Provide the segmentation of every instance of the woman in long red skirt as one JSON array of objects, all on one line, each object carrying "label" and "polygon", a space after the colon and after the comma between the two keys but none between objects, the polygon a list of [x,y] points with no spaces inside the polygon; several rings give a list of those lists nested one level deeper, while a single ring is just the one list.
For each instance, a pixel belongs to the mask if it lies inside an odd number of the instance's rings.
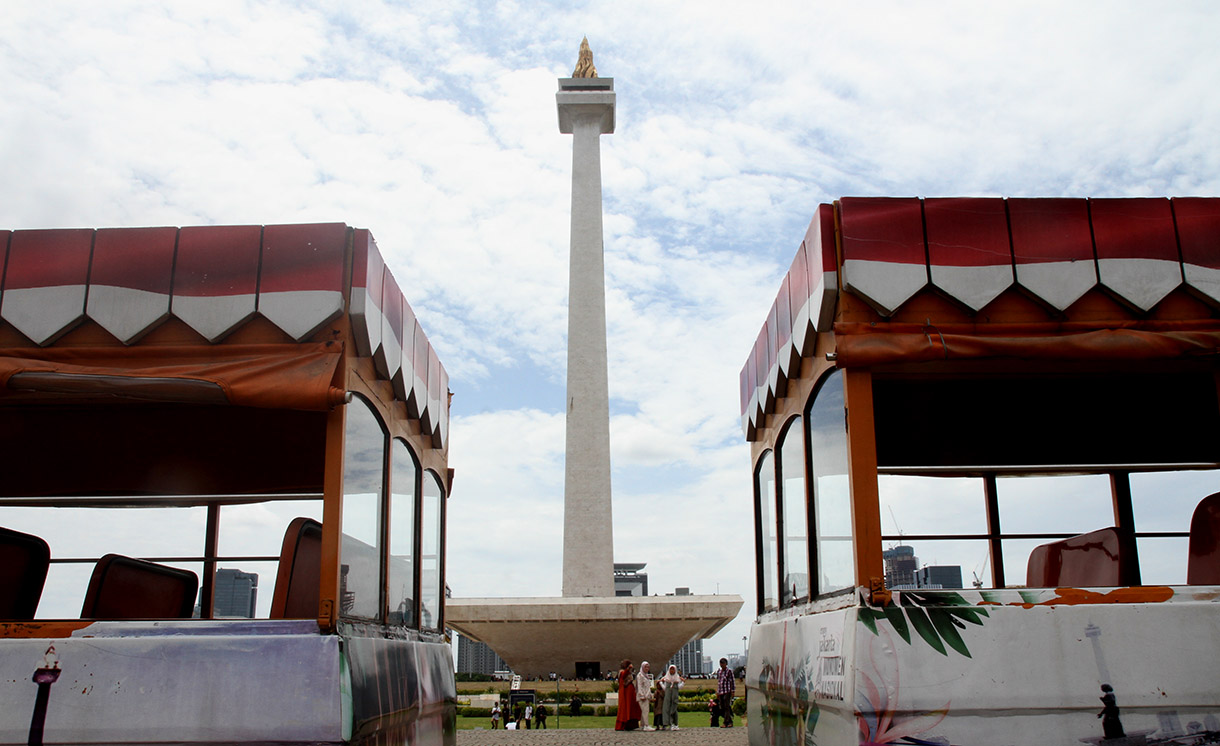
[{"label": "woman in long red skirt", "polygon": [[624,659],[621,664],[618,680],[618,712],[615,725],[615,730],[635,730],[639,725],[639,720],[642,714],[636,696],[633,665],[630,660]]}]

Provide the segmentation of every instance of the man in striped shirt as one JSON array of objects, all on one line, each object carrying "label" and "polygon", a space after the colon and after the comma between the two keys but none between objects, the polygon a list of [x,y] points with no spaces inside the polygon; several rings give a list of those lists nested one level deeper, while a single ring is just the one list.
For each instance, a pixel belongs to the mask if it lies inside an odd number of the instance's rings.
[{"label": "man in striped shirt", "polygon": [[[724,728],[733,727],[732,703],[735,692],[735,679],[732,670],[728,668],[727,658],[720,658],[720,668],[717,672],[717,696],[718,714],[724,718]],[[716,727],[716,715],[713,715],[712,727]]]}]

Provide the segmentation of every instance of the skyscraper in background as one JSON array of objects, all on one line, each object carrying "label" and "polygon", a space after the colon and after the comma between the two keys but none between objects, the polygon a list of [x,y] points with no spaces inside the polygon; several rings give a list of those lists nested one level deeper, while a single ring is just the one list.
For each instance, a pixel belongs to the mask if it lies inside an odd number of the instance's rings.
[{"label": "skyscraper in background", "polygon": [[235,569],[223,568],[216,571],[215,579],[214,602],[214,616],[218,618],[253,618],[256,612],[258,581],[258,574],[245,572]]}]

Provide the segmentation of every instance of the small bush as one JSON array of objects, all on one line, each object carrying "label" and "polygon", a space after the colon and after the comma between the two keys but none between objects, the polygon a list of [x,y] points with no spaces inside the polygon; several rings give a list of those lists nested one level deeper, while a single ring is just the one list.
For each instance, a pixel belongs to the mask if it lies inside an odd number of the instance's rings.
[{"label": "small bush", "polygon": [[481,717],[490,719],[491,715],[491,708],[469,707],[458,707],[457,712],[458,716],[471,717]]},{"label": "small bush", "polygon": [[744,716],[746,712],[746,702],[744,697],[738,697],[733,700],[731,707],[733,714],[740,716]]}]

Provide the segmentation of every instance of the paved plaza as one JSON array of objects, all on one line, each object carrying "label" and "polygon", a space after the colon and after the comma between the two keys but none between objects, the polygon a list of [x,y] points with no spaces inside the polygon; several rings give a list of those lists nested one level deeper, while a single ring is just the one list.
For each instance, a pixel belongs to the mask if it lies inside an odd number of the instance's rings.
[{"label": "paved plaza", "polygon": [[671,731],[615,731],[611,729],[558,729],[513,731],[499,730],[459,730],[457,736],[457,746],[622,746],[745,746],[747,742],[747,731],[746,727],[722,728],[697,727]]}]

